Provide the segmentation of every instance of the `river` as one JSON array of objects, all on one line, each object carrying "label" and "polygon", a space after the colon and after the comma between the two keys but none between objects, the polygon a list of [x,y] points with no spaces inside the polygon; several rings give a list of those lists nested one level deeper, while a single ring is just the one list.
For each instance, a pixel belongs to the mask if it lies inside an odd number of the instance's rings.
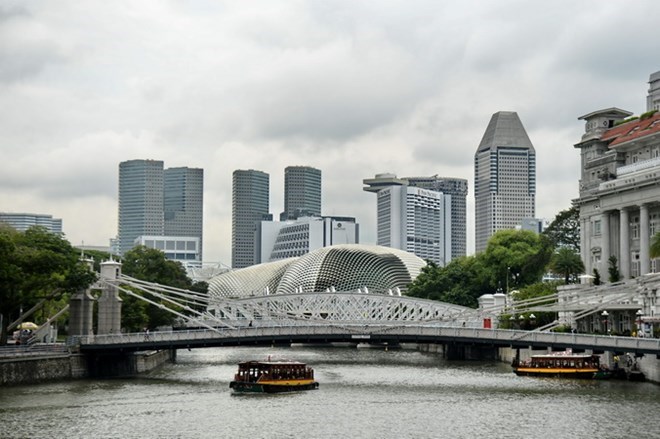
[{"label": "river", "polygon": [[[97,438],[152,438],[168,437],[197,438],[545,438],[660,438],[660,386],[649,383],[531,378],[514,376],[509,365],[493,362],[447,362],[440,355],[409,350],[388,350],[361,348],[293,348],[220,348],[179,351],[176,364],[169,364],[136,379],[82,380],[0,388],[0,437]],[[227,388],[239,361],[264,358],[269,356],[306,362],[315,368],[319,390],[275,395],[235,395]]]}]

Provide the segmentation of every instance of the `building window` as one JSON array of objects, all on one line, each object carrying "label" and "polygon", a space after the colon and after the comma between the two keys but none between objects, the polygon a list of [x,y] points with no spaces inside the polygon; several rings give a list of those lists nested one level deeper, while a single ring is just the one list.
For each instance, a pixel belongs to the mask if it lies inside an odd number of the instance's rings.
[{"label": "building window", "polygon": [[633,217],[633,220],[631,224],[631,233],[632,239],[639,239],[639,217],[637,216],[638,217]]},{"label": "building window", "polygon": [[597,236],[601,234],[601,220],[595,220],[592,225],[593,235],[593,236]]}]

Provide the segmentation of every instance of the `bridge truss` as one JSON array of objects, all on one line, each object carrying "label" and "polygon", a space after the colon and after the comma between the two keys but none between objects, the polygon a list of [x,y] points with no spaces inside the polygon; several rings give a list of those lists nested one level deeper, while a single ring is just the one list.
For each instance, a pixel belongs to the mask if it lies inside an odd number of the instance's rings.
[{"label": "bridge truss", "polygon": [[457,305],[434,301],[390,294],[378,294],[362,292],[330,292],[287,294],[276,294],[243,298],[222,298],[147,282],[122,275],[118,282],[110,283],[118,290],[164,309],[176,315],[184,326],[209,328],[226,327],[232,328],[243,325],[278,322],[311,324],[315,322],[321,324],[342,323],[428,323],[451,326],[463,326],[474,327],[481,324],[477,310]]}]

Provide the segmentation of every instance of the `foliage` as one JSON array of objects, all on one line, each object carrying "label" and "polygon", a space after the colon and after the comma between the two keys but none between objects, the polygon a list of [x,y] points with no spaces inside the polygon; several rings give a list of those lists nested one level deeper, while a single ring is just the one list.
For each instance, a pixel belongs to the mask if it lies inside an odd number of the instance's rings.
[{"label": "foliage", "polygon": [[608,271],[609,277],[608,279],[610,283],[618,282],[621,278],[617,263],[618,261],[615,255],[611,255],[608,260]]},{"label": "foliage", "polygon": [[576,253],[580,253],[580,232],[579,209],[576,205],[570,208],[562,211],[557,214],[552,222],[543,232],[543,233],[549,240],[554,248],[566,247],[571,249]]},{"label": "foliage", "polygon": [[594,275],[593,284],[596,285],[600,285],[602,281],[601,280],[600,272],[595,268],[593,270],[593,277]]},{"label": "foliage", "polygon": [[[125,253],[123,258],[122,273],[140,280],[151,282],[182,289],[192,289],[192,283],[183,267],[179,262],[168,260],[163,252],[156,249],[151,249],[144,246],[138,246]],[[143,309],[144,301],[128,299],[129,295],[123,295],[122,314],[129,316],[127,321],[123,315],[121,324],[128,330],[141,330],[145,328],[152,328],[171,325],[176,316],[167,309],[178,311],[177,307],[168,302],[152,297],[147,297],[161,306],[146,304]],[[203,288],[202,284],[197,288]],[[137,305],[138,309],[132,309]]]},{"label": "foliage", "polygon": [[555,273],[564,276],[564,282],[567,284],[577,282],[579,274],[584,272],[584,265],[580,256],[571,249],[567,247],[561,247],[552,257],[549,267]]},{"label": "foliage", "polygon": [[489,272],[491,288],[501,289],[508,286],[509,290],[514,289],[537,282],[541,280],[552,253],[551,244],[545,235],[539,235],[531,231],[523,230],[501,230],[491,237],[483,254],[484,264]]},{"label": "foliage", "polygon": [[652,240],[650,250],[650,256],[652,259],[655,258],[660,257],[660,232],[657,232],[652,238]]},{"label": "foliage", "polygon": [[46,300],[42,313],[44,318],[56,311],[68,301],[69,294],[87,287],[96,280],[96,274],[90,271],[84,263],[80,261],[78,251],[73,248],[69,242],[60,235],[52,233],[41,227],[33,227],[24,232],[19,232],[4,224],[0,229],[0,312],[3,324],[1,329],[0,342],[6,342],[6,326],[18,317],[21,309],[28,310],[42,299]]}]

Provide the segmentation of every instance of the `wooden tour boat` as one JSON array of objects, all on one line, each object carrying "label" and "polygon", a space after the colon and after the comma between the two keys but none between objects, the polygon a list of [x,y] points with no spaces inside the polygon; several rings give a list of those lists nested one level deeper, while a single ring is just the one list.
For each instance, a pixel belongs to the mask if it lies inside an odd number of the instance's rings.
[{"label": "wooden tour boat", "polygon": [[314,379],[314,372],[312,368],[301,362],[287,361],[271,361],[270,358],[266,361],[250,361],[239,363],[238,367],[238,371],[235,375],[234,380],[230,382],[230,388],[236,392],[247,393],[275,393],[317,389],[319,385]]},{"label": "wooden tour boat", "polygon": [[608,369],[600,366],[600,358],[598,355],[586,354],[575,354],[570,351],[538,355],[534,355],[527,360],[521,362],[516,359],[512,364],[514,373],[521,376],[584,378],[607,378],[609,375]]}]

